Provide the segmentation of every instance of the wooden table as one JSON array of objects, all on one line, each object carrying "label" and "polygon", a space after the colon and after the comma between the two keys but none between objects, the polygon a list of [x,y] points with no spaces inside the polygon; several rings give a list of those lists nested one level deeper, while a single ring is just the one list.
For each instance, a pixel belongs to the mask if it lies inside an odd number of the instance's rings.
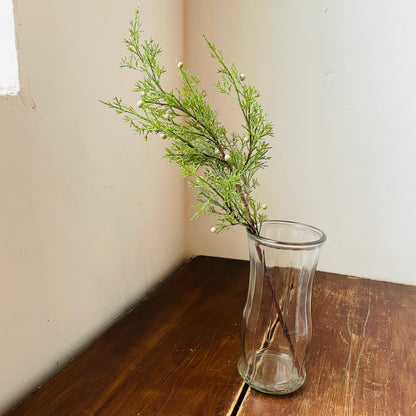
[{"label": "wooden table", "polygon": [[198,257],[178,271],[150,296],[111,328],[61,371],[12,411],[7,416],[93,416],[156,416],[160,415],[179,416],[261,416],[292,415],[349,416],[416,415],[416,287],[361,279],[321,272],[316,272],[313,296],[313,338],[306,366],[308,373],[305,385],[296,393],[282,397],[265,395],[247,388],[239,377],[236,366],[240,352],[239,329],[248,283],[248,262],[206,257]]}]

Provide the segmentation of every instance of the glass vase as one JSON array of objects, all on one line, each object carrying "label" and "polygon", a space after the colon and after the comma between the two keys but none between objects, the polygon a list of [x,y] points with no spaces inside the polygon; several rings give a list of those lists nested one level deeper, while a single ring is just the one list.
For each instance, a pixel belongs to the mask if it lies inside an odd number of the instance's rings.
[{"label": "glass vase", "polygon": [[238,363],[238,370],[245,382],[255,389],[265,393],[281,395],[291,393],[302,386],[306,378],[305,361],[312,336],[311,301],[313,277],[317,266],[320,248],[326,239],[325,234],[317,228],[303,224],[286,221],[268,221],[263,224],[260,237],[248,231],[250,262],[250,278],[247,298],[243,314],[241,333],[242,355]]}]

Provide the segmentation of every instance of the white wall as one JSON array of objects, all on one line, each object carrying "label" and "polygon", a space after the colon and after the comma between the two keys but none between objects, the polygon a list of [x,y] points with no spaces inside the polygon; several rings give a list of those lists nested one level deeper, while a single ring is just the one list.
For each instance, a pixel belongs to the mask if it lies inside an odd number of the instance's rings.
[{"label": "white wall", "polygon": [[[118,68],[120,59],[124,54],[123,38],[127,35],[128,21],[134,16],[137,0],[119,2],[87,1],[55,2],[40,0],[15,3],[15,16],[21,87],[18,96],[0,98],[0,334],[0,414],[34,389],[46,377],[55,372],[119,315],[128,309],[162,278],[179,266],[184,258],[184,185],[176,169],[160,157],[165,152],[159,140],[146,143],[99,101],[118,95],[131,97],[134,103],[138,100],[129,94],[136,76]],[[142,0],[144,28],[166,46],[165,63],[176,70],[176,60],[183,55],[183,0]],[[166,81],[173,86],[176,82],[175,75]]]},{"label": "white wall", "polygon": [[[416,128],[415,119],[416,83],[414,79],[416,71],[416,4],[412,1],[335,1],[231,0],[187,1],[186,26],[186,60],[188,65],[212,85],[215,78],[215,69],[205,63],[209,58],[201,40],[200,32],[212,38],[247,75],[247,81],[257,85],[263,93],[262,100],[275,125],[275,135],[270,166],[262,175],[258,197],[269,205],[269,216],[311,223],[326,231],[328,240],[322,253],[319,269],[373,278],[416,284],[416,220]],[[227,235],[210,235],[211,219],[194,221],[188,232],[188,248],[190,252],[236,257],[247,257],[246,239],[243,230]],[[234,114],[227,116],[226,121],[232,124],[236,119]],[[224,110],[226,106],[216,98],[212,100]],[[193,202],[189,193],[188,206]]]}]

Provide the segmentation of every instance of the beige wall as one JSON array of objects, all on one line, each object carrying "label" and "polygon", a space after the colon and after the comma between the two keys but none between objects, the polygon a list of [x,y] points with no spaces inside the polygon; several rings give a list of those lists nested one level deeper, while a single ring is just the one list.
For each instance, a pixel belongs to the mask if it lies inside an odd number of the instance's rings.
[{"label": "beige wall", "polygon": [[[400,2],[400,8],[395,1],[308,1],[195,0],[187,2],[186,19],[186,62],[211,86],[216,78],[215,69],[207,64],[208,54],[199,35],[204,33],[218,44],[247,76],[247,81],[257,85],[263,93],[262,100],[275,125],[276,136],[273,140],[270,167],[262,173],[258,197],[269,205],[269,217],[305,222],[323,228],[329,236],[319,264],[319,269],[386,280],[416,284],[416,220],[416,128],[414,112],[416,97],[416,55],[415,51],[416,37],[416,4],[411,1]],[[188,230],[188,249],[190,254],[197,253],[246,258],[247,252],[244,230],[226,235],[210,235],[211,219],[205,218],[195,222]],[[238,125],[240,118],[229,111],[229,104],[212,97],[212,102],[220,108],[228,125]],[[188,207],[193,202],[189,192]]]},{"label": "beige wall", "polygon": [[[0,414],[33,389],[47,376],[56,371],[93,337],[145,294],[163,277],[179,266],[184,258],[184,185],[176,169],[161,158],[163,147],[159,140],[145,143],[98,101],[118,95],[128,96],[135,76],[117,68],[124,51],[122,40],[127,34],[128,24],[136,8],[136,0],[119,2],[87,1],[40,1],[15,1],[15,13],[21,85],[22,90],[17,97],[0,98],[0,333]],[[165,64],[174,69],[183,52],[183,1],[143,0],[144,29],[155,35],[165,47]],[[166,81],[172,86],[176,81],[175,76]]]}]

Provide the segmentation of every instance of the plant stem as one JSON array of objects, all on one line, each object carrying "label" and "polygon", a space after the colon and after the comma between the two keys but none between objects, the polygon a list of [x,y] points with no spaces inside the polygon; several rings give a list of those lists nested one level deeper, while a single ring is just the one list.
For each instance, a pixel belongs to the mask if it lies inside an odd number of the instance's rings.
[{"label": "plant stem", "polygon": [[266,265],[265,260],[264,254],[257,242],[256,243],[256,250],[260,261],[263,266],[264,275],[271,293],[272,300],[278,316],[276,321],[281,323],[283,334],[288,342],[290,350],[293,356],[293,361],[299,375],[301,375],[301,366],[296,354],[294,347],[288,328],[284,319],[283,314],[277,299],[273,284]]}]

